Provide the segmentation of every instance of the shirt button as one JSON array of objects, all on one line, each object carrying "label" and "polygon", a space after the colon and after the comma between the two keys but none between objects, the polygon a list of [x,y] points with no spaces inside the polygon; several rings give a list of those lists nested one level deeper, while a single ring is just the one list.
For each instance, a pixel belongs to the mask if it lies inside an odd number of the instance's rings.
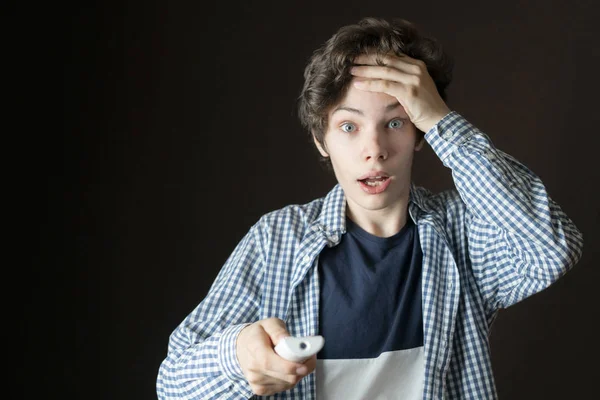
[{"label": "shirt button", "polygon": [[449,129],[442,135],[443,138],[448,139],[454,136],[455,134],[455,132],[453,130]]},{"label": "shirt button", "polygon": [[452,289],[453,287],[453,282],[449,282],[447,286],[449,288],[447,289]]},{"label": "shirt button", "polygon": [[305,263],[306,264],[310,262],[310,260],[309,256],[304,256],[302,260],[304,264]]}]

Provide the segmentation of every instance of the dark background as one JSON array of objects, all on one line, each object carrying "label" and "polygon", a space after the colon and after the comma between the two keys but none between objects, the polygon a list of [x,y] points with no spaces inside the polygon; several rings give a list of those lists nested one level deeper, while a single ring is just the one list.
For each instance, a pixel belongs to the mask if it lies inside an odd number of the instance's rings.
[{"label": "dark background", "polygon": [[[56,67],[58,72],[45,80],[54,90],[42,107],[60,106],[47,126],[61,127],[63,135],[42,131],[32,151],[33,180],[26,183],[38,189],[27,214],[39,229],[39,247],[29,248],[34,269],[22,271],[32,289],[16,333],[26,340],[18,399],[54,393],[88,399],[152,399],[158,366],[166,355],[169,333],[203,298],[222,264],[249,227],[263,214],[291,203],[304,203],[327,193],[335,179],[323,169],[294,112],[304,67],[312,51],[344,24],[354,23],[364,16],[401,17],[414,21],[425,32],[438,38],[455,60],[455,77],[449,89],[449,104],[491,137],[497,147],[515,156],[543,179],[549,192],[585,235],[584,255],[579,265],[552,287],[500,313],[491,335],[492,358],[501,399],[584,399],[596,392],[599,350],[595,320],[598,316],[598,241],[599,203],[596,135],[600,120],[598,111],[599,13],[593,1],[417,2],[419,1],[347,1],[247,2],[119,2],[38,10],[35,20],[46,20],[44,12],[56,11],[48,29],[27,37],[39,45],[38,64]],[[428,147],[417,156],[414,181],[435,191],[452,187],[451,175]],[[22,45],[21,54],[31,53]]]}]

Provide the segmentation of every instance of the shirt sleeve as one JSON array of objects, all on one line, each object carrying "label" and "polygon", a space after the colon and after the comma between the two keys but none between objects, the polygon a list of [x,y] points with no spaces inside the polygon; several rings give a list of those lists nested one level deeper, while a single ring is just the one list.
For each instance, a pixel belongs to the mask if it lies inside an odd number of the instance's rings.
[{"label": "shirt sleeve", "polygon": [[253,395],[250,386],[244,377],[236,355],[236,342],[239,332],[250,323],[259,319],[260,287],[264,258],[261,250],[258,223],[246,235],[236,247],[217,276],[206,297],[183,321],[170,335],[167,355],[160,365],[156,384],[158,399],[247,399]]},{"label": "shirt sleeve", "polygon": [[540,178],[513,157],[495,148],[489,137],[475,127],[453,110],[426,133],[425,138],[446,167],[451,169],[454,182],[459,194],[466,206],[466,217],[469,259],[481,292],[489,306],[493,309],[508,307],[548,287],[578,262],[582,254],[583,238],[581,233],[556,202],[552,200]]}]

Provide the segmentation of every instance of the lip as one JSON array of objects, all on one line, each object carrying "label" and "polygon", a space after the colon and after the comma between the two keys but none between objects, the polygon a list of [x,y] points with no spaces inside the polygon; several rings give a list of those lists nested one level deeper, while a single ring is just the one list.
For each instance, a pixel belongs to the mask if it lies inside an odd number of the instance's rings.
[{"label": "lip", "polygon": [[[366,193],[371,195],[375,195],[379,194],[383,192],[387,189],[390,184],[392,180],[387,172],[381,171],[371,171],[358,178],[357,182],[361,189]],[[378,177],[378,176],[386,179],[379,185],[375,186],[368,185],[362,181],[369,178]]]},{"label": "lip", "polygon": [[389,178],[389,176],[386,172],[382,171],[371,171],[366,174],[363,175],[356,180],[363,180],[365,179],[374,177],[379,176],[387,178]]},{"label": "lip", "polygon": [[358,181],[358,184],[362,190],[366,193],[370,195],[375,195],[379,194],[383,192],[387,189],[390,184],[392,180],[388,177],[386,180],[379,185],[375,186],[372,186],[368,185],[362,181]]}]

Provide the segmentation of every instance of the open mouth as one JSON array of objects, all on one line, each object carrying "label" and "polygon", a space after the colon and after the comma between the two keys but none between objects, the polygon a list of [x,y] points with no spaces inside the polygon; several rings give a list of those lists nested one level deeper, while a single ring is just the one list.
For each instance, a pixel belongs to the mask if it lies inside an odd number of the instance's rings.
[{"label": "open mouth", "polygon": [[358,183],[363,191],[369,194],[377,194],[381,193],[386,190],[392,180],[388,176],[382,175],[377,175],[375,176],[370,176],[362,179],[358,179]]},{"label": "open mouth", "polygon": [[383,183],[389,179],[389,177],[383,176],[377,176],[373,177],[370,177],[365,179],[361,179],[358,181],[366,185],[374,187],[382,185]]}]

